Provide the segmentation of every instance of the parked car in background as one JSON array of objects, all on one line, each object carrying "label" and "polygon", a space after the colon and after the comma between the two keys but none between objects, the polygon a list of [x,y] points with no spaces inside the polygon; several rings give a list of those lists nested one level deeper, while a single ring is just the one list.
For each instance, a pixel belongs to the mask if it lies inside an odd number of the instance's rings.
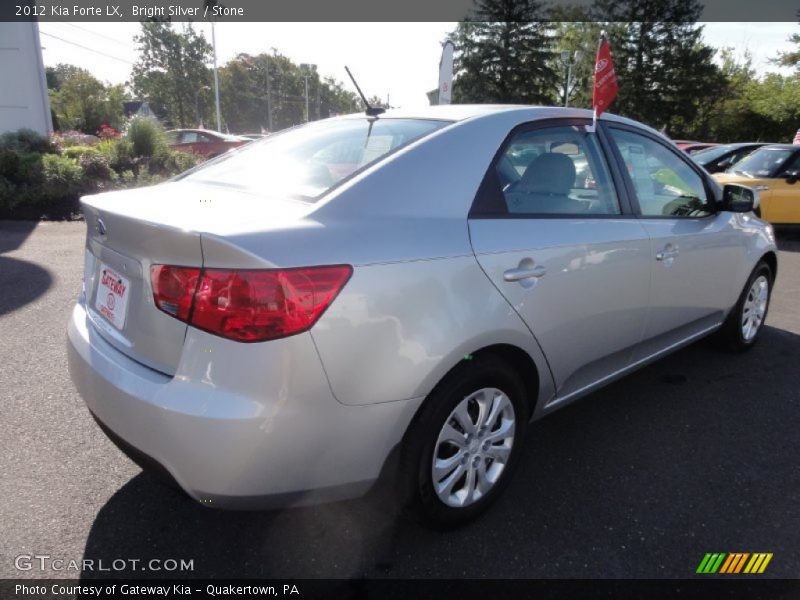
[{"label": "parked car in background", "polygon": [[710,173],[715,173],[724,171],[748,155],[755,150],[768,144],[763,142],[750,142],[746,143],[740,143],[724,144],[711,147],[697,151],[691,154],[693,159]]},{"label": "parked car in background", "polygon": [[712,143],[707,143],[695,141],[685,140],[673,140],[676,146],[688,154],[693,154],[700,151],[717,145],[718,144]]},{"label": "parked car in background", "polygon": [[232,149],[243,145],[253,140],[240,136],[236,136],[203,129],[177,129],[166,132],[168,145],[175,150],[190,152],[201,155],[207,158],[212,158]]},{"label": "parked car in background", "polygon": [[475,518],[496,499],[521,461],[527,424],[675,350],[713,333],[732,351],[752,348],[762,328],[778,266],[772,227],[751,215],[757,198],[747,186],[722,186],[660,133],[637,122],[605,113],[591,132],[592,112],[572,108],[442,105],[369,117],[363,114],[312,122],[202,165],[166,184],[82,198],[87,232],[83,289],[67,327],[71,376],[92,413],[115,442],[139,462],[168,474],[189,496],[209,507],[270,507],[355,497],[366,492],[382,473],[394,480],[397,499],[436,525],[453,526]]},{"label": "parked car in background", "polygon": [[238,137],[243,137],[251,140],[255,140],[262,139],[266,137],[271,134],[265,133],[246,133],[242,134],[239,134]]},{"label": "parked car in background", "polygon": [[738,183],[752,187],[759,192],[760,204],[757,214],[772,224],[800,224],[800,167],[800,145],[792,144],[774,144],[761,147],[729,168],[725,173],[719,173],[714,176],[722,183]]}]

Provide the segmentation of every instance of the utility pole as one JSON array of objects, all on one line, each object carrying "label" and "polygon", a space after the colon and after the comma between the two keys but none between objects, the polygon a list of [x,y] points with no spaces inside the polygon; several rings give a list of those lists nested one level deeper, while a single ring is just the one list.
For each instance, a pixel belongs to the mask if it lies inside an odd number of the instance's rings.
[{"label": "utility pole", "polygon": [[300,65],[300,68],[303,73],[305,84],[305,121],[308,122],[310,121],[309,105],[309,90],[308,81],[312,70],[316,72],[316,65],[304,63]]},{"label": "utility pole", "polygon": [[565,108],[569,106],[569,101],[570,89],[572,86],[572,71],[575,65],[579,62],[582,57],[582,51],[580,49],[575,50],[574,54],[567,50],[562,51],[560,57],[566,71],[565,76],[563,100]]},{"label": "utility pole", "polygon": [[217,127],[217,131],[221,131],[221,115],[220,106],[219,85],[217,63],[217,55],[215,35],[215,24],[213,20],[211,23],[212,29],[213,65],[214,80],[215,92],[216,118]]},{"label": "utility pole", "polygon": [[267,126],[270,133],[273,131],[272,120],[271,92],[270,87],[269,57],[268,53],[265,57],[265,66],[266,88],[267,116]]}]

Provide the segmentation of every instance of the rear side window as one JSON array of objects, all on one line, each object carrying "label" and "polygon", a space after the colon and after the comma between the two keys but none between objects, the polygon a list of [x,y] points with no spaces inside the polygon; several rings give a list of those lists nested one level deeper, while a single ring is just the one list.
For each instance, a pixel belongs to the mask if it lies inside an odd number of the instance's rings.
[{"label": "rear side window", "polygon": [[277,195],[309,201],[315,200],[344,180],[394,151],[447,125],[449,121],[402,119],[374,119],[361,118],[316,122],[248,144],[239,151],[227,154],[189,173],[184,180],[227,186],[269,196]]},{"label": "rear side window", "polygon": [[634,187],[642,216],[673,217],[701,217],[711,214],[702,177],[681,158],[664,145],[648,137],[631,132],[612,128],[610,132],[613,140],[620,152]]},{"label": "rear side window", "polygon": [[571,215],[619,215],[621,210],[611,178],[595,135],[586,133],[583,127],[571,126],[557,126],[522,131],[514,135],[503,150],[485,179],[473,215],[488,214],[503,214],[523,216]]}]

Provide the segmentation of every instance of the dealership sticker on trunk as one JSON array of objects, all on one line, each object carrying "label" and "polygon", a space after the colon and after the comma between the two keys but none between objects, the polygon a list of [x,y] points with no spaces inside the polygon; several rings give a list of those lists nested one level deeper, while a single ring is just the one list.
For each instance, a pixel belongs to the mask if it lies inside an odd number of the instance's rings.
[{"label": "dealership sticker on trunk", "polygon": [[122,329],[125,321],[129,284],[129,280],[123,277],[105,265],[101,263],[99,280],[96,297],[95,308],[118,329]]}]

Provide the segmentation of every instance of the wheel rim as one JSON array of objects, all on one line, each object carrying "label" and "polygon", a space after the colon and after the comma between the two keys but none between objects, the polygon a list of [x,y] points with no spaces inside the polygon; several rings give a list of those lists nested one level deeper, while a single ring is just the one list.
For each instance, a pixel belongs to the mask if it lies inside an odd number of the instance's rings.
[{"label": "wheel rim", "polygon": [[762,275],[757,278],[753,283],[747,294],[743,307],[742,314],[741,329],[742,335],[745,341],[750,341],[754,339],[760,328],[766,315],[769,293],[769,283],[766,277]]},{"label": "wheel rim", "polygon": [[441,501],[449,506],[461,508],[476,502],[486,495],[499,481],[508,463],[515,436],[515,411],[512,403],[505,393],[495,388],[483,388],[465,397],[454,409],[446,420],[437,439],[432,460],[432,478],[434,490]]}]

